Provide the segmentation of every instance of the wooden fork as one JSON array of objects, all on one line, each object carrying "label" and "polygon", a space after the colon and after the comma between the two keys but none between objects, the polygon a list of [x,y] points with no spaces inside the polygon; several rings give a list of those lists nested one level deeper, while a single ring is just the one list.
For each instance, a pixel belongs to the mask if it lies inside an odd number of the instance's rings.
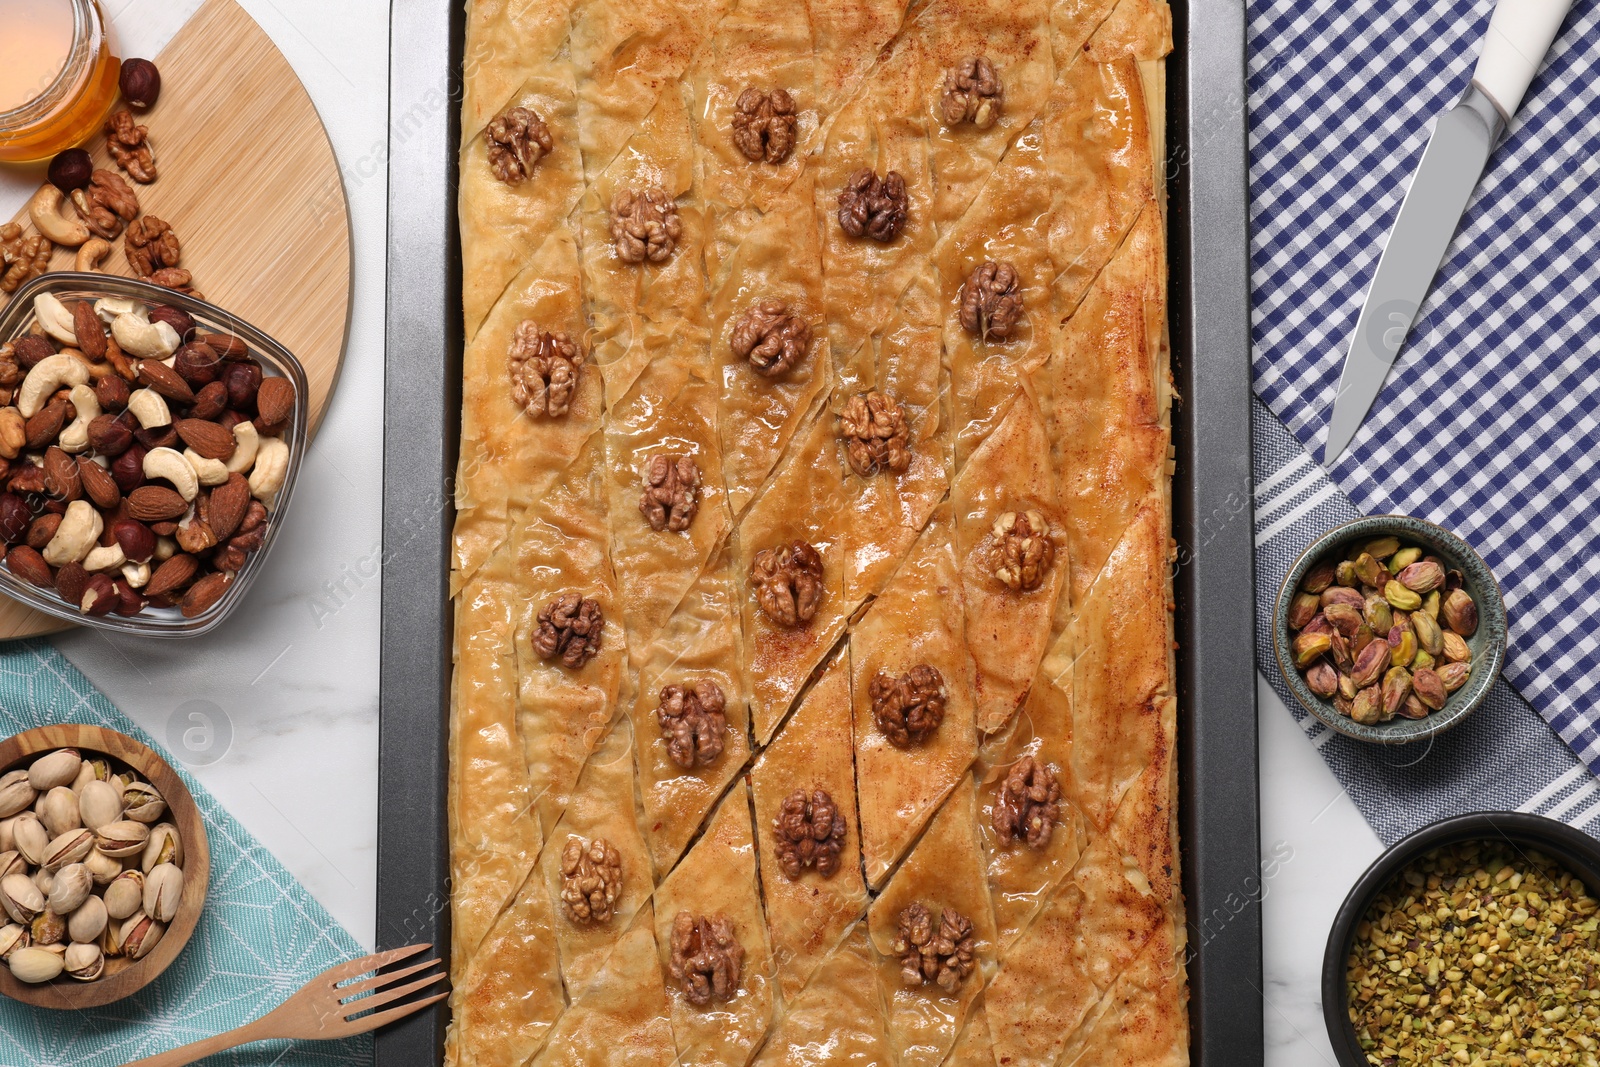
[{"label": "wooden fork", "polygon": [[366,1032],[411,1014],[449,995],[445,992],[380,1011],[372,1010],[438,983],[445,975],[438,971],[402,985],[394,984],[441,962],[434,958],[348,985],[339,984],[425,951],[432,945],[424,943],[373,954],[336,966],[315,977],[276,1009],[256,1020],[231,1031],[127,1064],[126,1067],[178,1067],[250,1042],[273,1039],[310,1040],[338,1039]]}]

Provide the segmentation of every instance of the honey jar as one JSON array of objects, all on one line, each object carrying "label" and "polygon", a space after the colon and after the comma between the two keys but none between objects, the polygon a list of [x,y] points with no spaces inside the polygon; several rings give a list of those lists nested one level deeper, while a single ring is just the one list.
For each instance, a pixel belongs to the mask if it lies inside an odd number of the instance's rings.
[{"label": "honey jar", "polygon": [[117,94],[121,62],[112,52],[108,27],[96,0],[0,0],[0,161],[26,161],[44,159],[84,141],[101,126]]}]

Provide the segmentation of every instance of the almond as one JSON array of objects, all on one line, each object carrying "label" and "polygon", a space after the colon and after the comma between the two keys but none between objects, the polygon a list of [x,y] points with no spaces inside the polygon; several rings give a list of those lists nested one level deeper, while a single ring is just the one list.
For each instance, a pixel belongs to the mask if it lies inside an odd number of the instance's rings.
[{"label": "almond", "polygon": [[182,587],[192,580],[199,567],[199,562],[195,557],[180,553],[172,556],[157,568],[143,591],[147,597],[154,598],[167,595]]},{"label": "almond", "polygon": [[295,395],[293,386],[288,379],[280,377],[263,379],[256,395],[257,409],[261,422],[270,425],[280,425],[287,422],[293,412]]},{"label": "almond", "polygon": [[42,449],[56,441],[66,421],[67,411],[67,401],[58,397],[52,400],[26,421],[25,428],[26,442],[29,449]]},{"label": "almond", "polygon": [[75,458],[57,446],[52,445],[46,451],[43,460],[46,488],[50,494],[60,500],[71,501],[78,499],[83,494],[77,463]]},{"label": "almond", "polygon": [[175,371],[158,361],[150,359],[140,361],[138,373],[139,381],[165,398],[186,404],[191,403],[194,399],[194,393],[189,384]]},{"label": "almond", "polygon": [[33,335],[24,335],[13,342],[13,350],[17,361],[23,370],[31,370],[37,363],[57,353],[55,347],[47,338]]},{"label": "almond", "polygon": [[177,519],[187,512],[188,506],[180,494],[162,486],[146,485],[133,490],[127,498],[129,517],[148,523]]},{"label": "almond", "polygon": [[43,550],[55,536],[62,521],[62,514],[46,512],[33,520],[29,527],[27,535],[27,544],[34,549]]},{"label": "almond", "polygon": [[181,614],[186,618],[194,618],[204,613],[222,599],[232,581],[232,575],[219,572],[212,572],[195,583],[184,596],[180,604]]},{"label": "almond", "polygon": [[212,333],[201,333],[194,339],[206,344],[218,353],[223,359],[236,360],[245,357],[248,351],[246,346],[242,339],[230,334]]},{"label": "almond", "polygon": [[90,303],[86,301],[77,301],[74,305],[73,313],[74,321],[74,333],[78,341],[78,348],[90,360],[97,363],[105,359],[107,351],[106,333],[103,326]]},{"label": "almond", "polygon": [[107,469],[84,457],[79,457],[77,463],[80,480],[84,491],[97,506],[108,511],[116,508],[122,498],[121,490]]},{"label": "almond", "polygon": [[234,454],[237,440],[233,434],[216,423],[195,418],[179,419],[176,425],[177,433],[187,445],[204,458],[220,460],[227,460]]},{"label": "almond", "polygon": [[242,474],[232,473],[226,482],[211,491],[209,499],[209,519],[212,530],[219,542],[225,541],[235,533],[243,521],[252,498],[247,479]]},{"label": "almond", "polygon": [[18,545],[11,548],[5,558],[5,562],[14,574],[35,585],[48,588],[53,586],[54,578],[50,567],[37,550],[25,545]]}]

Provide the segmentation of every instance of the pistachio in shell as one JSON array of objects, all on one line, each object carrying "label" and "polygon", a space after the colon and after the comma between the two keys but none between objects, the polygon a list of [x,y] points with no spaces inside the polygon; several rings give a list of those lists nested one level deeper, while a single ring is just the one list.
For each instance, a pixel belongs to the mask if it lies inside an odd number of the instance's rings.
[{"label": "pistachio in shell", "polygon": [[35,916],[45,907],[45,897],[31,878],[23,874],[11,874],[0,880],[0,905],[13,921],[25,925],[30,924]]},{"label": "pistachio in shell", "polygon": [[1463,637],[1471,637],[1476,631],[1479,621],[1479,614],[1475,603],[1465,590],[1459,588],[1450,591],[1444,598],[1441,609],[1446,623],[1452,631]]},{"label": "pistachio in shell", "polygon": [[49,834],[38,817],[33,812],[25,812],[16,818],[13,829],[17,851],[31,864],[38,865],[43,862],[45,851],[51,840]]},{"label": "pistachio in shell", "polygon": [[108,915],[112,920],[123,920],[139,912],[142,908],[146,881],[143,873],[136,870],[128,870],[123,872],[106,887],[103,897]]},{"label": "pistachio in shell", "polygon": [[18,949],[28,947],[31,943],[31,935],[26,926],[16,923],[9,923],[0,928],[0,961],[8,960],[11,954]]},{"label": "pistachio in shell", "polygon": [[120,820],[101,827],[94,832],[94,845],[106,855],[115,858],[121,858],[141,853],[149,836],[149,827],[142,823],[129,820]]},{"label": "pistachio in shell", "polygon": [[39,984],[50,981],[61,974],[64,967],[64,955],[45,949],[31,946],[15,950],[7,961],[13,975],[17,980],[31,984]]},{"label": "pistachio in shell", "polygon": [[64,867],[57,873],[51,890],[47,895],[47,908],[61,915],[69,915],[81,907],[91,894],[94,886],[93,878],[87,868],[81,863],[74,863]]},{"label": "pistachio in shell", "polygon": [[96,779],[84,785],[79,791],[78,802],[82,825],[96,831],[109,824],[120,820],[123,812],[121,790],[106,781]]},{"label": "pistachio in shell", "polygon": [[76,942],[68,946],[63,957],[63,965],[65,972],[75,979],[82,981],[91,981],[100,977],[104,971],[104,952],[97,944]]},{"label": "pistachio in shell", "polygon": [[9,818],[22,812],[34,803],[37,793],[30,783],[27,770],[15,770],[0,776],[0,818]]},{"label": "pistachio in shell", "polygon": [[172,863],[157,865],[146,878],[143,900],[143,911],[161,923],[170,923],[177,913],[184,883],[183,871]]},{"label": "pistachio in shell", "polygon": [[148,783],[136,781],[127,785],[122,792],[122,802],[126,819],[148,824],[156,823],[166,813],[166,805],[158,790]]},{"label": "pistachio in shell", "polygon": [[136,960],[144,958],[158,943],[165,931],[165,925],[147,915],[139,913],[123,921],[119,934],[123,955],[128,958]]},{"label": "pistachio in shell", "polygon": [[1448,694],[1438,673],[1431,669],[1423,668],[1414,671],[1412,677],[1413,691],[1419,701],[1430,710],[1436,711],[1441,709],[1445,704]]},{"label": "pistachio in shell", "polygon": [[19,852],[11,850],[0,854],[0,879],[11,874],[28,874],[28,865]]},{"label": "pistachio in shell", "polygon": [[45,792],[56,786],[68,786],[75,780],[83,759],[77,749],[63,747],[40,757],[28,768],[28,781],[37,792]]},{"label": "pistachio in shell", "polygon": [[181,867],[183,863],[183,853],[182,842],[175,825],[168,823],[161,823],[152,828],[141,858],[140,869],[147,874],[158,864],[171,863]]},{"label": "pistachio in shell", "polygon": [[63,786],[57,786],[48,791],[43,798],[41,804],[40,818],[49,833],[58,836],[82,827],[78,799],[70,788]]},{"label": "pistachio in shell", "polygon": [[106,885],[119,876],[123,871],[122,863],[118,860],[107,856],[97,848],[91,850],[89,854],[83,861],[84,866],[89,870],[93,879],[97,885]]},{"label": "pistachio in shell", "polygon": [[106,928],[109,918],[104,902],[99,896],[89,896],[82,905],[68,916],[68,935],[73,942],[94,942],[100,938]]}]

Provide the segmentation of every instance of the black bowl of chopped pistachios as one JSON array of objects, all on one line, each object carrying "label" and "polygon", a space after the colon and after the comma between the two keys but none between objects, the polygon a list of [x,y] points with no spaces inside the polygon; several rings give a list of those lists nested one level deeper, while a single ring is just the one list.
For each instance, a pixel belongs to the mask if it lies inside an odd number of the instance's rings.
[{"label": "black bowl of chopped pistachios", "polygon": [[1482,703],[1504,664],[1507,619],[1497,582],[1485,562],[1465,541],[1436,524],[1406,515],[1367,516],[1329,531],[1312,543],[1289,571],[1280,590],[1274,612],[1274,647],[1287,685],[1304,706],[1332,730],[1362,740],[1397,745],[1433,737],[1459,724]]},{"label": "black bowl of chopped pistachios", "polygon": [[1417,831],[1389,848],[1357,881],[1338,912],[1327,942],[1322,973],[1322,999],[1329,1038],[1341,1067],[1398,1064],[1592,1064],[1600,1042],[1600,842],[1561,822],[1521,812],[1482,812],[1448,818]]}]

